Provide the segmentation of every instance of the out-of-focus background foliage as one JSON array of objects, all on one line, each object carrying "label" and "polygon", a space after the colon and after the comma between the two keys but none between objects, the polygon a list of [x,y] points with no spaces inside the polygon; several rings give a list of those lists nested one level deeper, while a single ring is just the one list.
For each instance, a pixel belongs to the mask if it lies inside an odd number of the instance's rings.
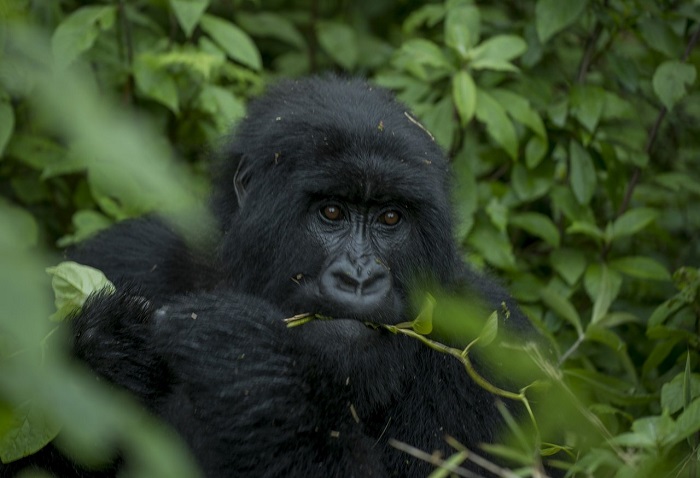
[{"label": "out-of-focus background foliage", "polygon": [[525,438],[490,449],[527,475],[539,448],[578,477],[698,477],[700,412],[700,91],[698,87],[700,8],[699,0],[541,0],[500,2],[385,0],[0,0],[0,458],[7,461],[36,450],[62,427],[63,445],[88,462],[99,460],[118,442],[136,475],[189,476],[177,444],[165,438],[159,425],[143,421],[134,404],[112,396],[67,361],[53,325],[50,280],[42,268],[58,261],[58,251],[119,220],[154,210],[176,211],[206,197],[211,151],[244,113],[246,101],[276,79],[330,70],[361,75],[398,93],[454,160],[459,239],[467,260],[502,277],[524,309],[550,341],[557,361],[549,375],[565,392],[548,414],[558,434],[555,444],[535,443]]}]

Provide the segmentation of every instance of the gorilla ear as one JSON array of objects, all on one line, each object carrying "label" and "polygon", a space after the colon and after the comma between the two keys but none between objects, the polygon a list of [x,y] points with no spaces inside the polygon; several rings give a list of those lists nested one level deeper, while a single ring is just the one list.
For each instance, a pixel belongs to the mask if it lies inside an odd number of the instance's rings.
[{"label": "gorilla ear", "polygon": [[245,166],[245,156],[241,156],[240,160],[233,179],[233,184],[239,207],[243,207],[247,194],[246,188],[250,179],[249,174],[250,170]]}]

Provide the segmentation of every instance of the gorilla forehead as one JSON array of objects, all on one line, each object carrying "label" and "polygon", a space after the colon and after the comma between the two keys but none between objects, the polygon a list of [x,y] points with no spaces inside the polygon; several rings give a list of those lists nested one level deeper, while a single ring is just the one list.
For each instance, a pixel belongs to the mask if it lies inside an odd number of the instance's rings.
[{"label": "gorilla forehead", "polygon": [[416,206],[416,213],[443,216],[450,210],[448,196],[450,176],[447,158],[432,137],[387,90],[374,87],[359,79],[341,79],[332,75],[292,81],[282,81],[249,104],[247,117],[241,122],[226,149],[215,179],[216,191],[214,205],[225,229],[238,208],[236,201],[232,201],[234,179],[241,170],[247,191],[276,210],[284,210],[283,203],[302,205],[302,194],[341,198],[356,203],[379,202],[401,202],[408,206]]}]

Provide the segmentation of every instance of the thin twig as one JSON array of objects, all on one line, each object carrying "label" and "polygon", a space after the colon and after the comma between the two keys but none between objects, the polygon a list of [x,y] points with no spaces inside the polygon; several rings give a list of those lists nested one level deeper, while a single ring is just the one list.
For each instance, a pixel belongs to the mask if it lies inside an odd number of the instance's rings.
[{"label": "thin twig", "polygon": [[577,81],[578,84],[583,84],[592,60],[598,40],[603,31],[603,24],[599,21],[597,21],[593,31],[587,40],[585,50],[578,68]]},{"label": "thin twig", "polygon": [[[628,208],[634,191],[639,181],[641,170],[639,167],[635,167],[627,187],[621,204],[617,212],[617,217],[623,214]],[[660,127],[667,113],[667,107],[662,106],[651,129],[644,150],[647,155],[651,154],[652,149],[657,139]],[[687,44],[680,61],[686,62],[694,48],[700,39],[700,27],[693,34]]]},{"label": "thin twig", "polygon": [[429,454],[421,450],[406,443],[393,439],[388,440],[389,445],[414,457],[427,462],[437,467],[441,467],[459,476],[466,478],[485,478],[483,475],[477,474],[464,468],[448,463],[437,455]]}]

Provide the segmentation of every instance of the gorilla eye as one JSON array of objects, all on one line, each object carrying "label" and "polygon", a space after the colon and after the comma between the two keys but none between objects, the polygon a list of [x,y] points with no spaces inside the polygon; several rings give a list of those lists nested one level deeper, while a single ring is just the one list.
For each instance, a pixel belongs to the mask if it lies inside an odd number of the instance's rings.
[{"label": "gorilla eye", "polygon": [[394,210],[390,210],[383,213],[379,218],[379,222],[386,225],[391,226],[395,225],[401,220],[401,216],[399,212]]},{"label": "gorilla eye", "polygon": [[341,210],[338,206],[332,205],[327,205],[321,209],[321,213],[325,219],[332,221],[336,221],[343,218],[343,214]]}]

